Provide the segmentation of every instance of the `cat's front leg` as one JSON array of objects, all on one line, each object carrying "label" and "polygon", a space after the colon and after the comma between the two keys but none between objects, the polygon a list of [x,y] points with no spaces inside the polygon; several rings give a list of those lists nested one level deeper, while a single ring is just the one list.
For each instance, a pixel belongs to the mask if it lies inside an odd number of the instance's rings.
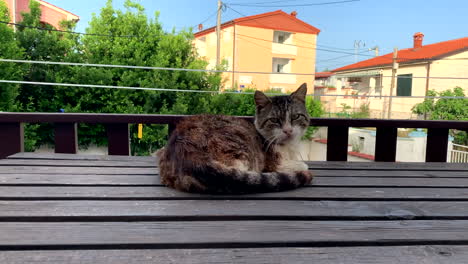
[{"label": "cat's front leg", "polygon": [[307,164],[301,161],[295,160],[287,160],[285,159],[278,165],[277,170],[279,172],[289,173],[293,173],[299,171],[306,171],[309,169],[308,168]]}]

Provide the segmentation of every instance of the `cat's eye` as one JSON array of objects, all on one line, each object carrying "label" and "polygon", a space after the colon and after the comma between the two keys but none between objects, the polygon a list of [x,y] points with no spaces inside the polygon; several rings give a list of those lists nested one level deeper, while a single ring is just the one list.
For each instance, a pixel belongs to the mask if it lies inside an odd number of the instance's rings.
[{"label": "cat's eye", "polygon": [[296,120],[300,118],[300,115],[299,114],[295,114],[293,115],[292,116],[292,120]]},{"label": "cat's eye", "polygon": [[280,124],[281,123],[279,119],[277,118],[271,118],[268,120],[272,123],[276,124]]}]

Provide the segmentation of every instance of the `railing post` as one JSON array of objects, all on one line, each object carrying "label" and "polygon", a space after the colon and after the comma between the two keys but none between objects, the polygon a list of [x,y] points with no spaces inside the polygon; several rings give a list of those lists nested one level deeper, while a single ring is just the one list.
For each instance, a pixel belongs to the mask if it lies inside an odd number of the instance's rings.
[{"label": "railing post", "polygon": [[111,155],[126,155],[126,156],[130,155],[130,149],[129,124],[125,123],[113,123],[109,124],[106,124],[107,135],[108,139],[108,154]]},{"label": "railing post", "polygon": [[169,123],[168,126],[168,138],[170,138],[171,134],[172,134],[176,127],[176,124],[174,123]]},{"label": "railing post", "polygon": [[375,148],[375,161],[391,162],[395,162],[396,158],[397,136],[397,127],[377,127],[376,141]]},{"label": "railing post", "polygon": [[77,123],[54,123],[55,141],[55,153],[61,153],[76,154],[78,148],[77,127]]},{"label": "railing post", "polygon": [[348,149],[348,126],[328,126],[327,147],[327,161],[347,161]]},{"label": "railing post", "polygon": [[447,160],[448,136],[449,128],[429,128],[428,133],[426,147],[426,162],[446,162]]},{"label": "railing post", "polygon": [[24,151],[24,127],[22,123],[0,123],[0,159],[5,158],[13,154]]}]

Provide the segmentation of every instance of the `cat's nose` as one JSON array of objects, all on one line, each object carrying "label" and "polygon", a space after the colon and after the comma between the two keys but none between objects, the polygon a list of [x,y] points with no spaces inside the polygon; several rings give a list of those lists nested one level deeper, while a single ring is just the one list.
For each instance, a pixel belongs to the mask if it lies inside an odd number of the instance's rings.
[{"label": "cat's nose", "polygon": [[291,136],[293,131],[293,129],[291,128],[283,128],[283,133],[284,133],[289,136]]}]

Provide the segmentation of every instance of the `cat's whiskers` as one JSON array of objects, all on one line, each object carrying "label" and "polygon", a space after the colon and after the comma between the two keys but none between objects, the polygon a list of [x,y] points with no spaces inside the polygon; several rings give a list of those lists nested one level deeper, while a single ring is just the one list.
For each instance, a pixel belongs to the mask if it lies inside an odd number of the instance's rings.
[{"label": "cat's whiskers", "polygon": [[264,151],[268,152],[269,148],[273,145],[274,142],[278,140],[278,136],[274,135],[273,134],[273,139],[271,140],[267,146],[266,150]]}]

